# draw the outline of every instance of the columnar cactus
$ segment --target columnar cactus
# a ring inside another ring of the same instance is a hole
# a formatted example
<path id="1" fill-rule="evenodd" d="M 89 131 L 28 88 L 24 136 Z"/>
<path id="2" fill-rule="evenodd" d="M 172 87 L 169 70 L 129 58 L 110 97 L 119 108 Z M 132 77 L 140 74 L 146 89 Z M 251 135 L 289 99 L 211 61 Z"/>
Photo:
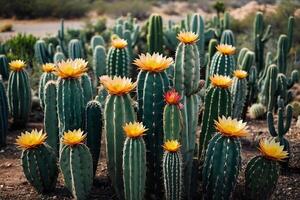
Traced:
<path id="1" fill-rule="evenodd" d="M 92 156 L 90 152 L 88 147 L 84 144 L 84 140 L 86 137 L 80 129 L 78 130 L 68 131 L 64 133 L 62 138 L 63 148 L 60 154 L 59 164 L 63 175 L 65 187 L 72 193 L 73 197 L 77 200 L 83 200 L 88 199 L 89 194 L 91 190 L 93 182 L 93 165 Z"/>
<path id="2" fill-rule="evenodd" d="M 28 117 L 31 109 L 31 91 L 28 74 L 24 68 L 25 68 L 25 62 L 20 60 L 16 60 L 9 63 L 11 72 L 9 77 L 8 84 L 8 103 L 10 112 L 13 118 L 13 121 L 14 125 L 19 126 L 25 126 L 26 122 L 28 121 Z"/>
<path id="3" fill-rule="evenodd" d="M 124 78 L 118 77 L 111 78 L 107 76 L 103 76 L 99 79 L 109 94 L 106 99 L 104 111 L 104 115 L 106 138 L 106 145 L 107 157 L 108 173 L 118 197 L 121 199 L 124 197 L 123 190 L 123 180 L 119 177 L 122 177 L 122 167 L 123 147 L 125 139 L 124 133 L 122 128 L 125 123 L 136 121 L 136 117 L 132 103 L 134 103 L 130 96 L 129 92 L 133 90 L 136 86 L 136 83 L 132 83 L 131 79 L 123 77 Z"/>
<path id="4" fill-rule="evenodd" d="M 147 172 L 146 163 L 146 148 L 145 143 L 142 136 L 147 129 L 141 123 L 135 122 L 133 123 L 129 123 L 125 124 L 123 128 L 126 135 L 126 139 L 124 144 L 123 155 L 123 176 L 124 182 L 125 200 L 139 200 L 144 199 L 145 188 L 146 178 L 146 170 Z"/>
<path id="5" fill-rule="evenodd" d="M 225 44 L 235 46 L 235 40 L 234 35 L 232 31 L 228 29 L 229 30 L 224 30 L 221 37 L 220 44 Z"/>
<path id="6" fill-rule="evenodd" d="M 106 45 L 104 40 L 102 36 L 100 35 L 94 35 L 91 39 L 90 45 L 92 49 L 93 53 L 94 52 L 97 46 L 101 46 L 105 47 L 105 45 Z"/>
<path id="7" fill-rule="evenodd" d="M 178 141 L 176 140 L 169 140 L 164 143 L 163 147 L 165 151 L 164 153 L 163 160 L 163 174 L 164 182 L 165 194 L 166 200 L 181 200 L 182 198 L 183 182 L 182 183 L 183 171 L 183 167 L 181 154 L 179 148 L 180 150 L 180 145 Z"/>
<path id="8" fill-rule="evenodd" d="M 146 187 L 147 197 L 156 199 L 161 197 L 160 193 L 162 188 L 161 181 L 161 162 L 163 153 L 161 148 L 160 148 L 163 143 L 163 123 L 164 95 L 169 89 L 169 81 L 167 75 L 164 70 L 170 66 L 173 62 L 172 58 L 167 58 L 155 53 L 154 54 L 140 55 L 140 57 L 134 61 L 134 64 L 141 70 L 138 75 L 137 88 L 138 112 L 138 119 L 149 129 L 145 139 L 147 151 L 147 180 Z"/>
<path id="9" fill-rule="evenodd" d="M 76 39 L 72 39 L 72 41 L 71 39 L 68 45 L 68 55 L 70 59 L 84 58 L 84 54 L 82 44 L 80 40 Z"/>
<path id="10" fill-rule="evenodd" d="M 215 74 L 229 76 L 231 76 L 236 67 L 234 53 L 235 55 L 235 47 L 225 44 L 221 44 L 216 47 L 217 49 L 217 51 L 213 57 L 211 61 L 210 71 L 209 73 L 209 77 L 213 76 Z"/>
<path id="11" fill-rule="evenodd" d="M 181 112 L 183 105 L 180 103 L 181 97 L 174 89 L 165 93 L 164 97 L 167 104 L 166 105 L 164 109 L 163 116 L 164 139 L 164 141 L 171 140 L 176 140 L 181 141 L 181 134 L 183 127 L 183 120 Z"/>
<path id="12" fill-rule="evenodd" d="M 289 43 L 287 35 L 281 34 L 278 40 L 277 47 L 277 54 L 276 58 L 277 62 L 277 66 L 279 70 L 279 74 L 280 73 L 286 74 L 287 68 L 287 59 L 289 51 Z"/>
<path id="13" fill-rule="evenodd" d="M 66 130 L 72 130 L 82 128 L 83 124 L 83 117 L 85 105 L 84 104 L 84 94 L 83 90 L 81 86 L 80 78 L 87 70 L 87 62 L 81 59 L 71 60 L 63 61 L 57 64 L 56 75 L 59 77 L 57 85 L 57 101 L 58 113 L 60 132 L 60 137 Z"/>
<path id="14" fill-rule="evenodd" d="M 234 73 L 233 83 L 232 84 L 231 89 L 232 101 L 231 99 L 232 107 L 232 117 L 239 119 L 241 118 L 244 108 L 246 101 L 247 94 L 248 90 L 247 85 L 247 72 L 242 70 L 235 70 Z"/>
<path id="15" fill-rule="evenodd" d="M 118 38 L 112 40 L 112 45 L 108 52 L 107 56 L 106 67 L 107 65 L 106 71 L 107 69 L 106 74 L 110 76 L 116 76 L 129 77 L 129 76 L 131 72 L 129 62 L 129 57 L 127 48 L 127 44 L 126 40 Z"/>
<path id="16" fill-rule="evenodd" d="M 36 189 L 38 193 L 42 193 L 42 194 L 46 193 L 51 192 L 55 189 L 56 184 L 58 175 L 58 170 L 57 161 L 55 153 L 52 148 L 45 143 L 47 136 L 42 131 L 32 130 L 31 132 L 27 132 L 23 133 L 16 139 L 16 143 L 18 147 L 22 149 L 22 153 L 21 160 L 23 171 L 26 178 L 32 186 Z"/>
<path id="17" fill-rule="evenodd" d="M 8 60 L 6 56 L 4 55 L 0 55 L 0 75 L 1 75 L 3 80 L 8 80 L 9 74 L 9 69 Z"/>
<path id="18" fill-rule="evenodd" d="M 55 71 L 55 65 L 51 63 L 45 63 L 47 64 L 43 64 L 42 67 L 43 72 L 40 78 L 39 83 L 39 90 L 38 88 L 39 93 L 38 93 L 40 101 L 40 105 L 43 109 L 44 107 L 44 96 L 45 86 L 47 82 L 52 80 L 56 80 L 56 76 L 53 72 Z"/>
<path id="19" fill-rule="evenodd" d="M 214 126 L 214 121 L 220 116 L 231 116 L 231 100 L 230 87 L 233 81 L 229 77 L 217 75 L 215 75 L 210 78 L 212 84 L 210 88 L 207 92 L 205 100 L 205 106 L 204 110 L 202 127 L 200 135 L 199 148 L 199 159 L 203 161 L 204 155 L 208 144 L 213 134 L 216 130 Z"/>
<path id="20" fill-rule="evenodd" d="M 200 69 L 199 52 L 196 43 L 198 39 L 197 35 L 191 32 L 180 32 L 177 37 L 180 41 L 176 51 L 175 64 L 174 81 L 173 79 L 175 89 L 179 92 L 181 96 L 185 95 L 189 96 L 198 92 L 199 90 L 200 73 Z"/>
<path id="21" fill-rule="evenodd" d="M 219 199 L 230 199 L 232 193 L 236 185 L 237 179 L 241 165 L 241 144 L 239 138 L 248 134 L 246 124 L 241 121 L 237 121 L 236 119 L 227 118 L 223 117 L 219 117 L 219 120 L 215 123 L 218 133 L 210 140 L 205 157 L 203 169 L 202 173 L 203 189 L 204 199 L 208 199 L 212 200 Z"/>
<path id="22" fill-rule="evenodd" d="M 1 117 L 0 124 L 0 147 L 5 146 L 6 144 L 6 137 L 8 130 L 8 113 L 9 115 L 8 109 L 8 105 L 7 98 L 4 86 L 2 80 L 1 75 L 0 78 L 0 119 Z"/>
<path id="23" fill-rule="evenodd" d="M 37 41 L 36 42 L 34 46 L 34 50 L 36 59 L 37 60 L 39 64 L 44 64 L 52 62 L 52 59 L 50 55 L 49 54 L 47 46 L 44 40 L 41 39 Z"/>
<path id="24" fill-rule="evenodd" d="M 65 55 L 62 51 L 61 46 L 58 45 L 56 48 L 56 52 L 54 54 L 53 58 L 53 62 L 56 64 L 66 59 Z"/>
<path id="25" fill-rule="evenodd" d="M 263 13 L 261 12 L 257 12 L 255 18 L 253 25 L 253 29 L 254 29 L 253 33 L 253 37 L 255 54 L 255 60 L 258 73 L 259 75 L 261 71 L 263 71 L 265 65 L 264 64 L 264 51 L 265 43 L 269 40 L 272 35 L 271 30 L 271 25 L 265 26 L 265 23 L 263 19 Z"/>
<path id="26" fill-rule="evenodd" d="M 163 40 L 164 38 L 164 43 L 169 50 L 173 53 L 175 53 L 176 49 L 178 45 L 178 39 L 176 38 L 180 31 L 180 27 L 173 22 L 174 21 L 169 20 L 168 23 L 167 28 L 163 31 L 164 35 Z"/>
<path id="27" fill-rule="evenodd" d="M 98 82 L 99 77 L 106 74 L 106 55 L 105 48 L 103 46 L 97 45 L 99 46 L 96 46 L 93 52 L 93 69 L 95 77 L 95 78 Z"/>
<path id="28" fill-rule="evenodd" d="M 162 18 L 160 15 L 156 14 L 152 14 L 149 19 L 148 22 L 148 26 L 147 43 L 148 51 L 150 54 L 155 53 L 163 53 L 163 23 Z"/>
<path id="29" fill-rule="evenodd" d="M 93 96 L 93 90 L 91 80 L 88 74 L 86 73 L 84 73 L 81 77 L 81 86 L 83 91 L 84 99 L 84 105 L 85 107 L 87 103 L 91 100 L 92 100 Z"/>
<path id="30" fill-rule="evenodd" d="M 102 113 L 102 109 L 100 103 L 97 101 L 93 100 L 88 102 L 85 111 L 85 131 L 87 135 L 87 140 L 86 144 L 89 148 L 93 159 L 93 173 L 95 177 L 95 175 L 100 154 L 101 143 L 102 131 L 102 118 L 103 120 Z"/>
<path id="31" fill-rule="evenodd" d="M 262 139 L 259 143 L 259 149 L 263 155 L 257 156 L 251 159 L 248 163 L 245 172 L 245 187 L 247 198 L 252 200 L 261 199 L 269 199 L 273 192 L 276 187 L 280 172 L 280 167 L 278 162 L 283 160 L 287 158 L 288 154 L 279 143 L 275 141 L 275 138 L 268 139 Z"/>
<path id="32" fill-rule="evenodd" d="M 287 103 L 288 99 L 288 80 L 286 76 L 284 74 L 280 73 L 277 76 L 277 81 L 276 79 L 277 84 L 276 95 L 278 96 L 277 99 L 279 98 L 283 100 L 284 103 Z"/>
<path id="33" fill-rule="evenodd" d="M 44 100 L 45 104 L 44 109 L 44 127 L 45 131 L 47 134 L 47 144 L 52 147 L 52 148 L 56 153 L 58 156 L 59 140 L 59 125 L 58 121 L 57 104 L 57 85 L 55 81 L 49 81 L 45 86 Z"/>

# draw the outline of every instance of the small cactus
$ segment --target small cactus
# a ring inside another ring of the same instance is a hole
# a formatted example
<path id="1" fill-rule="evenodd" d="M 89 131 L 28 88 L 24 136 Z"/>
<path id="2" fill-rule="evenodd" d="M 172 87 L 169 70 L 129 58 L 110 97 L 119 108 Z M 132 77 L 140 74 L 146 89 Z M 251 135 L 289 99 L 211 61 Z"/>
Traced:
<path id="1" fill-rule="evenodd" d="M 263 119 L 266 115 L 266 108 L 263 104 L 259 103 L 256 103 L 252 105 L 251 104 L 251 108 L 250 106 L 248 113 L 249 111 L 249 115 L 251 119 Z"/>

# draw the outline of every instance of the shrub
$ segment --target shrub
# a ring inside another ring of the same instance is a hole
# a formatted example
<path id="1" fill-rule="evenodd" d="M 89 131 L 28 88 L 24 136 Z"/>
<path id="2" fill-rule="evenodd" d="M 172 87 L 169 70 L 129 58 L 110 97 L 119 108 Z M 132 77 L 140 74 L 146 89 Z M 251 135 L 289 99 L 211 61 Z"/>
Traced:
<path id="1" fill-rule="evenodd" d="M 1 25 L 0 26 L 0 32 L 8 32 L 12 31 L 13 26 L 12 23 L 7 23 L 9 22 L 5 23 Z"/>

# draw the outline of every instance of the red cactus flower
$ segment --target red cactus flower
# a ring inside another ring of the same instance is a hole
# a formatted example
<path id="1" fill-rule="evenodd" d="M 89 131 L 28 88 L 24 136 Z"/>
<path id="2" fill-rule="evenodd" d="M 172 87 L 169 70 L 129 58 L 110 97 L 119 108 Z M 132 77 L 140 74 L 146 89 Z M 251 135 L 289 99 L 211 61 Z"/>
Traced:
<path id="1" fill-rule="evenodd" d="M 180 104 L 181 96 L 175 89 L 174 89 L 167 91 L 164 96 L 165 98 L 166 103 L 169 104 L 178 105 Z"/>

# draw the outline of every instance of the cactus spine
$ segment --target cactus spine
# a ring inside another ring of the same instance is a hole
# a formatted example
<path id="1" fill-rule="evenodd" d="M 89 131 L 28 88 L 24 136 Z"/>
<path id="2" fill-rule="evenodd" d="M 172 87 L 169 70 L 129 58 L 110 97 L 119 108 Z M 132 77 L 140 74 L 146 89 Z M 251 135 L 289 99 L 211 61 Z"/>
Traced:
<path id="1" fill-rule="evenodd" d="M 149 19 L 148 22 L 148 26 L 147 43 L 148 51 L 150 54 L 155 53 L 163 53 L 163 25 L 162 18 L 160 15 L 156 14 L 152 14 Z"/>
<path id="2" fill-rule="evenodd" d="M 102 131 L 102 111 L 100 103 L 94 100 L 88 102 L 85 111 L 85 130 L 87 134 L 87 142 L 86 144 L 90 150 L 93 160 L 93 173 L 95 177 L 95 175 L 100 154 L 101 143 Z"/>
<path id="3" fill-rule="evenodd" d="M 83 58 L 84 58 L 84 54 L 82 44 L 80 40 L 76 39 L 73 39 L 69 42 L 68 47 L 68 54 L 70 59 Z"/>
<path id="4" fill-rule="evenodd" d="M 44 119 L 44 127 L 45 131 L 47 134 L 47 144 L 52 147 L 52 148 L 58 156 L 59 138 L 58 118 L 57 107 L 57 86 L 56 82 L 52 81 L 49 81 L 45 86 L 45 93 L 44 98 L 45 96 Z"/>
<path id="5" fill-rule="evenodd" d="M 236 70 L 234 74 L 235 74 L 231 88 L 231 92 L 232 98 L 231 103 L 232 101 L 232 117 L 235 118 L 240 119 L 242 115 L 246 101 L 247 94 L 248 90 L 247 86 L 247 82 L 246 75 L 247 77 L 247 72 L 240 70 Z"/>
<path id="6" fill-rule="evenodd" d="M 0 55 L 0 75 L 1 75 L 3 80 L 8 80 L 9 75 L 8 60 L 6 56 L 4 55 Z"/>
<path id="7" fill-rule="evenodd" d="M 0 119 L 1 117 L 0 124 L 0 147 L 5 146 L 6 144 L 6 137 L 8 130 L 8 105 L 7 98 L 4 86 L 2 80 L 1 75 L 0 77 Z"/>

